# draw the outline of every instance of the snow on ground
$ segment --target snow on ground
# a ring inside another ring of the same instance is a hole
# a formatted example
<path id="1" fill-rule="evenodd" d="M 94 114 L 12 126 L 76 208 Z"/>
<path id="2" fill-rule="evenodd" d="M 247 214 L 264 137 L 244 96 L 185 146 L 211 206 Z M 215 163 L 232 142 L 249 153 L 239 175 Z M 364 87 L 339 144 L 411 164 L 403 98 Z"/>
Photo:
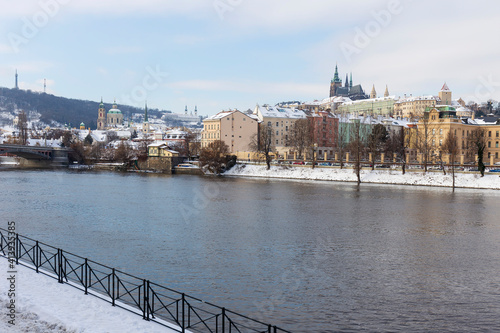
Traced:
<path id="1" fill-rule="evenodd" d="M 175 332 L 154 322 L 145 321 L 140 316 L 120 308 L 113 307 L 108 303 L 92 295 L 85 295 L 84 292 L 66 284 L 59 284 L 57 280 L 41 274 L 20 265 L 16 265 L 16 309 L 15 326 L 11 326 L 8 322 L 7 312 L 9 283 L 8 279 L 8 260 L 4 257 L 0 257 L 0 332 L 77 332 L 81 333 L 122 332 Z"/>
<path id="2" fill-rule="evenodd" d="M 267 170 L 265 165 L 239 164 L 223 174 L 229 176 L 238 176 L 293 179 L 337 181 L 348 182 L 356 182 L 357 179 L 353 169 L 345 169 L 326 167 L 317 167 L 313 169 L 309 166 L 280 166 L 272 165 L 270 170 Z M 442 171 L 429 171 L 425 173 L 421 170 L 413 170 L 407 171 L 404 176 L 400 170 L 390 169 L 361 169 L 361 183 L 368 183 L 432 186 L 452 187 L 452 176 L 448 171 L 446 177 Z M 470 173 L 456 172 L 455 182 L 457 187 L 462 188 L 474 188 L 495 189 L 500 190 L 500 173 L 486 173 L 482 178 L 479 173 Z"/>

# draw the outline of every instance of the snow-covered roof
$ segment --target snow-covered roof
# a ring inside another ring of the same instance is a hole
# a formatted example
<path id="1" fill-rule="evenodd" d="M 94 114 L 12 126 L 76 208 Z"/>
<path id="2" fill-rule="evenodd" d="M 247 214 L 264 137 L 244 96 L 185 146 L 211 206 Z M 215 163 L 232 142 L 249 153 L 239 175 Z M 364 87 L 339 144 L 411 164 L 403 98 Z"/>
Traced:
<path id="1" fill-rule="evenodd" d="M 306 118 L 304 111 L 290 108 L 284 108 L 273 106 L 261 106 L 257 105 L 254 111 L 254 115 L 260 115 L 264 118 L 280 118 L 299 119 Z"/>
<path id="2" fill-rule="evenodd" d="M 429 100 L 440 101 L 439 97 L 431 95 L 425 95 L 423 96 L 413 96 L 401 98 L 394 103 L 396 103 L 411 102 L 425 100 Z"/>
<path id="3" fill-rule="evenodd" d="M 389 101 L 391 100 L 396 101 L 396 97 L 394 96 L 389 96 L 387 97 L 381 97 L 370 99 L 366 99 L 351 101 L 345 102 L 342 104 L 347 105 L 351 105 L 367 103 L 374 102 L 385 101 Z"/>

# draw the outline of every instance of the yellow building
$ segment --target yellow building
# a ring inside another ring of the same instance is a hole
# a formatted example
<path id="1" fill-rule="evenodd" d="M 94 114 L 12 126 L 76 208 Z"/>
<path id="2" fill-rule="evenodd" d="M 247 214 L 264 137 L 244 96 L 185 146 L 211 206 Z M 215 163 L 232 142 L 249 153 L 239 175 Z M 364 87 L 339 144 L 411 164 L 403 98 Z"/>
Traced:
<path id="1" fill-rule="evenodd" d="M 422 96 L 414 97 L 410 95 L 410 97 L 405 97 L 400 99 L 394 103 L 394 116 L 396 117 L 412 119 L 418 118 L 422 116 L 427 108 L 436 106 L 438 103 L 438 99 L 434 96 Z"/>
<path id="2" fill-rule="evenodd" d="M 306 113 L 304 111 L 293 108 L 289 108 L 265 105 L 261 106 L 257 105 L 254 110 L 253 114 L 258 117 L 260 122 L 272 128 L 274 135 L 274 140 L 273 144 L 277 152 L 283 156 L 286 152 L 288 155 L 293 148 L 289 147 L 288 142 L 295 122 L 300 119 L 307 119 Z"/>
<path id="3" fill-rule="evenodd" d="M 484 130 L 487 138 L 486 147 L 484 154 L 483 161 L 486 165 L 492 165 L 500 162 L 500 125 L 492 124 L 479 124 L 474 121 L 468 121 L 464 122 L 458 115 L 454 107 L 444 106 L 443 107 L 431 108 L 427 110 L 415 126 L 410 126 L 407 136 L 411 143 L 409 147 L 408 156 L 409 162 L 417 162 L 421 163 L 425 158 L 424 154 L 427 146 L 428 155 L 426 160 L 430 163 L 439 161 L 439 155 L 445 163 L 450 163 L 448 154 L 444 151 L 443 147 L 450 131 L 457 137 L 458 145 L 458 153 L 456 157 L 455 163 L 461 164 L 468 163 L 475 163 L 477 158 L 476 153 L 470 145 L 470 135 L 475 129 L 480 128 Z"/>
<path id="4" fill-rule="evenodd" d="M 212 142 L 220 140 L 227 144 L 231 153 L 242 152 L 246 152 L 250 150 L 250 144 L 252 140 L 258 133 L 258 119 L 256 116 L 243 113 L 237 110 L 231 111 L 224 111 L 203 120 L 204 126 L 201 135 L 201 147 L 203 148 L 207 147 Z"/>
<path id="5" fill-rule="evenodd" d="M 179 156 L 179 152 L 171 150 L 169 148 L 165 143 L 161 142 L 159 143 L 155 143 L 148 145 L 148 157 L 177 157 Z"/>

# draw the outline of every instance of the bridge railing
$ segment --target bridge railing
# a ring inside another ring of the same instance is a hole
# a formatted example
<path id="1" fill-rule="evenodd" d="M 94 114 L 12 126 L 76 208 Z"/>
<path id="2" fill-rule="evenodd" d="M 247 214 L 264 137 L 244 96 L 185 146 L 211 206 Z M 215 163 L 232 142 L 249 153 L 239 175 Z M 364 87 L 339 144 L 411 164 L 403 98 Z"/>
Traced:
<path id="1" fill-rule="evenodd" d="M 15 262 L 55 279 L 60 283 L 65 283 L 81 290 L 86 294 L 94 295 L 110 303 L 114 306 L 120 307 L 142 316 L 144 320 L 153 321 L 179 332 L 226 332 L 267 333 L 290 332 L 275 326 L 270 325 L 178 291 L 132 275 L 27 237 L 0 228 L 0 256 L 12 258 L 10 250 L 14 249 Z"/>

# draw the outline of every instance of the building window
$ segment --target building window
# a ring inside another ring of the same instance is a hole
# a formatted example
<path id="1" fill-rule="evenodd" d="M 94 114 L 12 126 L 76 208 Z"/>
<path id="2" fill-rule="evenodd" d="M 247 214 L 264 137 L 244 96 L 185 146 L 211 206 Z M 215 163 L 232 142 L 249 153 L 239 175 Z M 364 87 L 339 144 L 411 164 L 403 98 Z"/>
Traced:
<path id="1" fill-rule="evenodd" d="M 435 129 L 432 129 L 432 135 L 435 135 Z"/>
<path id="2" fill-rule="evenodd" d="M 499 148 L 499 143 L 498 140 L 495 144 L 495 148 Z"/>
<path id="3" fill-rule="evenodd" d="M 270 128 L 272 125 L 272 124 L 269 120 L 268 125 Z"/>
<path id="4" fill-rule="evenodd" d="M 276 140 L 276 144 L 279 144 L 279 140 Z"/>
<path id="5" fill-rule="evenodd" d="M 443 133 L 443 129 L 440 129 L 439 132 L 440 135 L 444 134 Z"/>
<path id="6" fill-rule="evenodd" d="M 491 137 L 491 131 L 488 132 L 488 137 Z"/>
<path id="7" fill-rule="evenodd" d="M 489 140 L 488 144 L 488 148 L 491 148 L 491 142 Z"/>
<path id="8" fill-rule="evenodd" d="M 276 126 L 279 127 L 279 122 L 276 122 Z"/>

